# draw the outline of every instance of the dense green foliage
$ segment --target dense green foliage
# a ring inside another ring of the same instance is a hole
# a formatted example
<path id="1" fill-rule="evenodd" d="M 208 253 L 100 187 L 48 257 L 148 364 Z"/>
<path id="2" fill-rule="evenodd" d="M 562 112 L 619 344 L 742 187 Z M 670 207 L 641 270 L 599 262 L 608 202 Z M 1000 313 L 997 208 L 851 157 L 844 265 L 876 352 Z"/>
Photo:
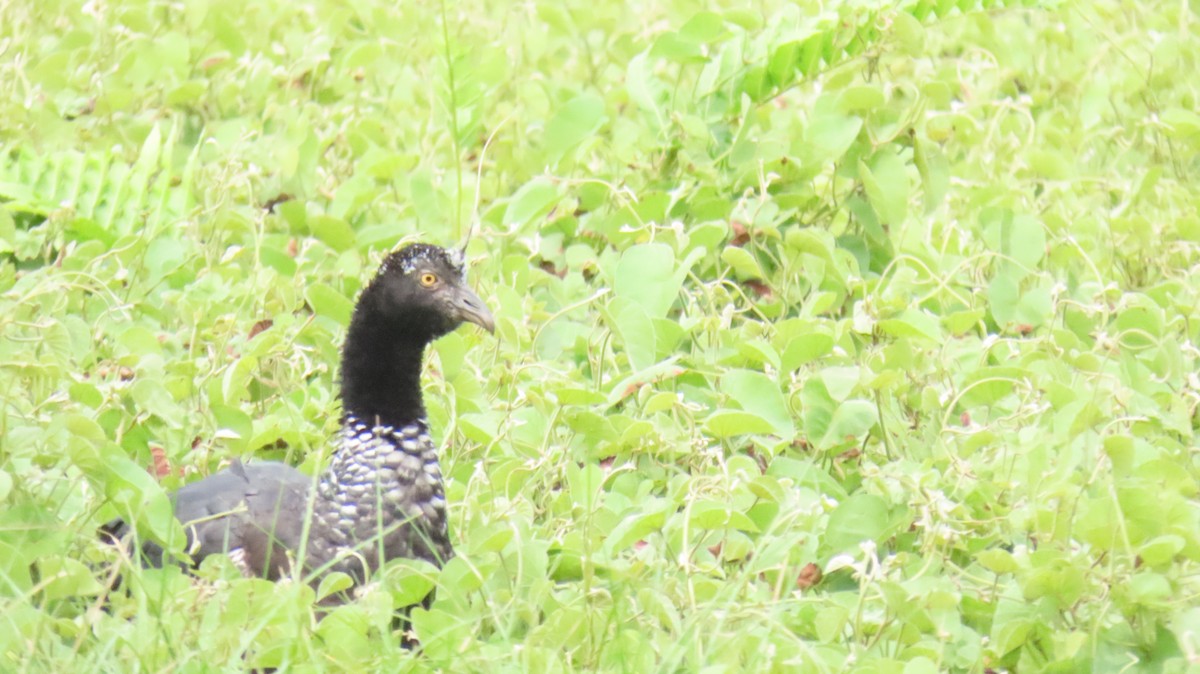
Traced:
<path id="1" fill-rule="evenodd" d="M 0 671 L 206 671 L 281 664 L 290 671 L 737 672 L 1182 672 L 1200 669 L 1200 350 L 1200 23 L 1195 2 L 1008 3 L 972 1 L 694 3 L 687 0 L 410 3 L 16 0 L 0 6 Z M 178 534 L 165 493 L 238 457 L 280 458 L 317 471 L 336 427 L 337 353 L 354 295 L 383 253 L 405 238 L 458 243 L 474 223 L 471 279 L 498 315 L 497 338 L 465 328 L 435 344 L 427 378 L 430 415 L 442 444 L 458 557 L 442 571 L 398 562 L 359 600 L 317 620 L 308 586 L 240 578 L 226 558 L 207 561 L 197 580 L 175 571 L 136 571 L 94 536 L 97 524 L 124 514 L 148 537 Z M 422 650 L 404 651 L 391 629 L 392 611 L 437 584 L 437 603 L 413 615 Z M 106 598 L 101 587 L 123 570 L 128 590 Z"/>

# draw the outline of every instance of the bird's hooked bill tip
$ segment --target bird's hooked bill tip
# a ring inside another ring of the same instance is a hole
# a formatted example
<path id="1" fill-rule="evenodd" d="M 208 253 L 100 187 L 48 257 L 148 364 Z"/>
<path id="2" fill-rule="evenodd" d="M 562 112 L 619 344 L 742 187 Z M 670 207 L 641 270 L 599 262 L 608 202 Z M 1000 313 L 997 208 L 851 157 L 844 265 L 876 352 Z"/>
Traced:
<path id="1" fill-rule="evenodd" d="M 474 323 L 484 329 L 491 334 L 495 334 L 495 323 L 494 318 L 490 311 L 484 309 L 483 313 L 479 315 L 466 318 L 471 322 Z"/>
<path id="2" fill-rule="evenodd" d="M 495 332 L 495 320 L 493 314 L 476 294 L 468 289 L 463 288 L 460 293 L 456 304 L 461 319 L 475 324 L 492 334 Z"/>

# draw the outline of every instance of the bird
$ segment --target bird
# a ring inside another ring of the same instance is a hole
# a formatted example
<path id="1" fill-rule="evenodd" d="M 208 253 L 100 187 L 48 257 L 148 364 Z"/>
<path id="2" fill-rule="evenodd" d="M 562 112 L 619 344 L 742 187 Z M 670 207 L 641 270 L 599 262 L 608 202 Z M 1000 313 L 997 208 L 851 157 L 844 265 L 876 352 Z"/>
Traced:
<path id="1" fill-rule="evenodd" d="M 337 570 L 350 576 L 352 588 L 361 587 L 382 564 L 396 558 L 422 559 L 440 567 L 453 556 L 438 449 L 431 437 L 420 385 L 425 350 L 430 343 L 467 322 L 495 334 L 494 315 L 466 282 L 463 251 L 416 242 L 387 255 L 356 301 L 342 349 L 340 392 L 341 420 L 328 466 L 314 478 L 282 462 L 234 462 L 226 468 L 180 488 L 172 496 L 175 516 L 185 528 L 187 559 L 176 559 L 153 541 L 141 541 L 140 552 L 145 564 L 160 567 L 170 562 L 196 566 L 207 556 L 226 553 L 245 576 L 279 580 L 299 569 L 314 586 L 327 574 Z M 119 518 L 101 527 L 112 540 L 129 542 L 133 528 Z"/>

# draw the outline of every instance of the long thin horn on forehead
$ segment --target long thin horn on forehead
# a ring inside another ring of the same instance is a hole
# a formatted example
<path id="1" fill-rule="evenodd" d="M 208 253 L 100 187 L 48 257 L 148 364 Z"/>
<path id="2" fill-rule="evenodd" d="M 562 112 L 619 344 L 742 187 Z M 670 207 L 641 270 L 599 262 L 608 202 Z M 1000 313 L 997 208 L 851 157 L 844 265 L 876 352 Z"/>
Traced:
<path id="1" fill-rule="evenodd" d="M 460 245 L 453 247 L 462 251 L 465 260 L 465 253 L 475 229 L 476 225 L 476 219 L 472 216 L 472 221 L 465 236 Z"/>

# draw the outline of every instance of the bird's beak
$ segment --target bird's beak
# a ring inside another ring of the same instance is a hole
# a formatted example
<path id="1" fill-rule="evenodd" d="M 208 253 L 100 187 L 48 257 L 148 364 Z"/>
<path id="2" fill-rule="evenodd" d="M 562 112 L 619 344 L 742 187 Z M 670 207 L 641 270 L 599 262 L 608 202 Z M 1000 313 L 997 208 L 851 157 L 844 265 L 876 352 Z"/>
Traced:
<path id="1" fill-rule="evenodd" d="M 495 322 L 493 315 L 476 293 L 463 285 L 455 289 L 453 304 L 458 316 L 461 320 L 473 323 L 494 334 Z"/>

